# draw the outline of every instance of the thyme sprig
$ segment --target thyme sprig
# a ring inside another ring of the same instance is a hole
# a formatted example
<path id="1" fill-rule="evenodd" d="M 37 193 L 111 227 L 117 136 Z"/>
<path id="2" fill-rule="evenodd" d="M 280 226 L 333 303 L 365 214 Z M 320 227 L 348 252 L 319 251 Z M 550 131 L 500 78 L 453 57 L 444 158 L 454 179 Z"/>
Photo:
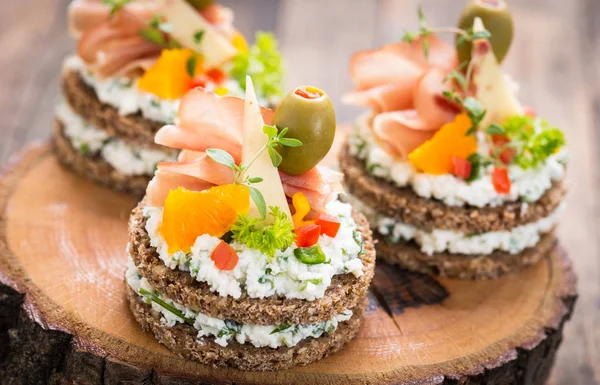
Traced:
<path id="1" fill-rule="evenodd" d="M 138 32 L 140 36 L 149 42 L 157 45 L 162 48 L 167 49 L 181 48 L 181 44 L 171 37 L 170 34 L 172 30 L 172 25 L 163 21 L 163 17 L 159 15 L 155 15 L 151 20 L 146 28 L 142 29 Z M 126 1 L 124 0 L 111 0 L 114 1 Z"/>
<path id="2" fill-rule="evenodd" d="M 258 209 L 263 219 L 266 219 L 267 206 L 262 193 L 251 185 L 264 181 L 259 177 L 250 177 L 247 172 L 265 150 L 268 152 L 271 162 L 274 167 L 278 167 L 282 161 L 281 155 L 277 152 L 276 148 L 281 147 L 298 147 L 302 145 L 302 142 L 293 138 L 285 138 L 289 128 L 285 128 L 280 131 L 275 126 L 265 125 L 262 130 L 268 137 L 267 141 L 251 159 L 246 164 L 236 165 L 232 156 L 224 150 L 212 148 L 206 149 L 206 154 L 214 161 L 230 168 L 233 174 L 234 184 L 243 184 L 249 187 L 251 197 Z"/>
<path id="3" fill-rule="evenodd" d="M 110 14 L 111 16 L 115 14 L 120 11 L 123 7 L 129 3 L 136 0 L 103 0 L 101 4 L 108 5 L 110 8 Z"/>
<path id="4" fill-rule="evenodd" d="M 467 42 L 471 42 L 477 39 L 489 39 L 491 37 L 491 33 L 485 29 L 475 32 L 472 28 L 465 30 L 454 27 L 436 27 L 434 28 L 430 27 L 425 16 L 422 6 L 420 5 L 418 9 L 419 29 L 415 31 L 406 31 L 403 36 L 402 40 L 409 43 L 412 43 L 421 38 L 423 38 L 423 45 L 424 55 L 427 60 L 429 57 L 429 43 L 426 38 L 432 34 L 447 33 L 458 35 L 457 44 L 461 45 Z"/>

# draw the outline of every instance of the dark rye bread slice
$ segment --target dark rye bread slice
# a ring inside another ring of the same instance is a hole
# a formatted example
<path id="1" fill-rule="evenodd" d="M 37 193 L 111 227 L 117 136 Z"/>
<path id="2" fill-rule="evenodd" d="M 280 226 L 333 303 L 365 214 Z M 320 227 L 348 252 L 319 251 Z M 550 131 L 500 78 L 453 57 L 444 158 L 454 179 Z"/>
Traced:
<path id="1" fill-rule="evenodd" d="M 65 136 L 63 124 L 59 120 L 55 120 L 54 125 L 54 133 L 53 137 L 54 151 L 59 161 L 64 165 L 76 173 L 119 192 L 124 192 L 138 197 L 142 197 L 151 178 L 150 175 L 129 176 L 122 173 L 109 164 L 98 155 L 92 156 L 86 156 L 73 147 L 69 139 Z"/>
<path id="2" fill-rule="evenodd" d="M 430 255 L 423 253 L 415 242 L 397 243 L 388 243 L 383 236 L 377 233 L 373 236 L 377 239 L 377 256 L 389 264 L 397 264 L 408 269 L 428 274 L 432 274 L 450 278 L 469 279 L 493 279 L 505 274 L 514 273 L 534 264 L 552 252 L 558 242 L 552 231 L 542 236 L 539 242 L 533 247 L 524 249 L 520 254 L 512 254 L 502 251 L 496 251 L 488 255 L 476 255 L 452 254 L 447 252 L 437 253 Z"/>
<path id="3" fill-rule="evenodd" d="M 236 342 L 231 342 L 225 347 L 218 345 L 213 338 L 204 338 L 201 342 L 196 339 L 197 331 L 193 327 L 186 324 L 180 324 L 170 327 L 162 323 L 160 313 L 153 310 L 151 306 L 144 303 L 141 299 L 128 285 L 128 297 L 130 308 L 136 320 L 144 330 L 152 332 L 157 340 L 178 355 L 184 358 L 200 362 L 215 367 L 229 367 L 251 371 L 266 371 L 281 370 L 296 366 L 306 365 L 325 357 L 338 351 L 355 336 L 359 329 L 362 315 L 366 305 L 366 299 L 353 309 L 353 315 L 350 320 L 340 323 L 337 329 L 329 334 L 325 334 L 318 338 L 308 338 L 293 347 L 282 347 L 275 349 L 268 347 L 257 348 L 250 344 L 240 344 Z"/>
<path id="4" fill-rule="evenodd" d="M 147 279 L 152 286 L 173 300 L 198 312 L 222 319 L 231 319 L 239 323 L 264 325 L 291 324 L 302 324 L 320 322 L 327 320 L 347 309 L 357 306 L 366 294 L 374 273 L 375 259 L 375 251 L 370 228 L 367 221 L 361 214 L 355 213 L 354 218 L 364 239 L 364 253 L 361 257 L 364 274 L 358 278 L 351 274 L 339 275 L 334 276 L 331 284 L 325 293 L 324 297 L 309 301 L 301 299 L 289 299 L 282 297 L 252 298 L 244 294 L 238 299 L 228 296 L 221 296 L 211 291 L 207 283 L 198 281 L 187 272 L 168 268 L 159 257 L 155 248 L 150 245 L 150 239 L 145 229 L 146 219 L 143 215 L 144 200 L 133 211 L 129 224 L 129 252 L 141 275 Z"/>
<path id="5" fill-rule="evenodd" d="M 410 187 L 402 188 L 380 178 L 374 177 L 368 174 L 363 161 L 350 155 L 347 143 L 339 154 L 339 161 L 341 170 L 344 174 L 344 181 L 350 193 L 375 210 L 389 217 L 396 218 L 403 222 L 425 230 L 441 229 L 467 233 L 479 233 L 495 231 L 508 231 L 518 226 L 533 222 L 546 217 L 552 213 L 562 201 L 566 193 L 562 183 L 555 183 L 537 202 L 529 203 L 527 210 L 523 212 L 521 208 L 523 202 L 519 201 L 507 203 L 497 207 L 449 206 L 438 200 L 419 197 Z"/>
<path id="6" fill-rule="evenodd" d="M 145 146 L 155 146 L 154 137 L 156 133 L 166 123 L 150 120 L 145 118 L 139 113 L 124 116 L 119 114 L 118 110 L 112 106 L 102 103 L 98 98 L 94 89 L 86 84 L 80 74 L 76 71 L 71 70 L 64 73 L 62 81 L 62 89 L 65 97 L 72 109 L 85 120 L 96 127 L 105 131 L 111 136 L 116 136 L 130 143 Z"/>

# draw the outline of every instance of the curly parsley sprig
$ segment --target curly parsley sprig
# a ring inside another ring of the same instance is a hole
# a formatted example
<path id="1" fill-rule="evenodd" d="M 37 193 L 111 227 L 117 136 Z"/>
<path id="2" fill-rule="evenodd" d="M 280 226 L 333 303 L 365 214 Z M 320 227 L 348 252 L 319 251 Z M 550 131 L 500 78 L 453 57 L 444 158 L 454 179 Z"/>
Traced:
<path id="1" fill-rule="evenodd" d="M 277 251 L 285 250 L 293 244 L 294 240 L 293 226 L 286 213 L 281 212 L 279 207 L 270 206 L 270 215 L 275 219 L 271 224 L 267 225 L 265 219 L 255 218 L 250 218 L 246 215 L 240 215 L 231 228 L 232 238 L 240 243 L 244 244 L 250 248 L 255 249 L 268 256 L 270 261 L 275 255 Z"/>
<path id="2" fill-rule="evenodd" d="M 259 177 L 249 177 L 248 170 L 263 152 L 267 151 L 274 167 L 278 167 L 282 163 L 282 158 L 275 148 L 280 147 L 298 147 L 302 145 L 302 142 L 293 138 L 285 138 L 289 128 L 285 128 L 280 131 L 275 126 L 265 125 L 262 130 L 268 137 L 267 143 L 263 145 L 250 161 L 244 164 L 238 166 L 231 155 L 225 151 L 220 149 L 210 148 L 206 150 L 206 154 L 214 161 L 230 168 L 233 174 L 234 184 L 243 184 L 249 187 L 251 197 L 260 212 L 263 219 L 266 217 L 267 206 L 261 191 L 250 185 L 262 182 L 263 179 Z"/>

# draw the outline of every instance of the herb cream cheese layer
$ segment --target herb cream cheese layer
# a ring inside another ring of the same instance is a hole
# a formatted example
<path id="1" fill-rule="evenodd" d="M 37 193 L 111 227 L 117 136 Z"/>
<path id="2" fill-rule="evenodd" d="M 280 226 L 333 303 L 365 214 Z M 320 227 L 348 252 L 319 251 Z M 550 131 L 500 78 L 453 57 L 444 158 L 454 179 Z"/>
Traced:
<path id="1" fill-rule="evenodd" d="M 321 236 L 318 243 L 327 258 L 327 262 L 313 265 L 302 263 L 294 254 L 295 245 L 277 252 L 274 258 L 270 258 L 257 250 L 252 249 L 233 240 L 230 245 L 237 253 L 239 261 L 233 270 L 227 271 L 218 269 L 211 258 L 212 252 L 222 239 L 205 234 L 198 237 L 189 254 L 181 251 L 170 254 L 166 243 L 160 233 L 163 208 L 146 207 L 143 214 L 147 219 L 146 228 L 151 240 L 151 246 L 155 247 L 161 260 L 170 268 L 188 271 L 196 280 L 207 283 L 213 291 L 222 296 L 231 296 L 239 299 L 244 292 L 251 298 L 263 298 L 273 296 L 311 300 L 323 297 L 334 276 L 342 274 L 352 274 L 357 277 L 363 276 L 363 264 L 359 257 L 363 250 L 362 237 L 352 217 L 352 209 L 350 205 L 337 201 L 332 201 L 327 206 L 327 213 L 338 218 L 340 222 L 340 228 L 335 238 Z"/>
<path id="2" fill-rule="evenodd" d="M 361 210 L 369 220 L 373 227 L 391 243 L 398 243 L 414 241 L 423 253 L 430 255 L 443 252 L 471 255 L 478 254 L 488 255 L 496 251 L 503 251 L 512 254 L 518 254 L 527 248 L 535 246 L 540 240 L 543 235 L 553 230 L 558 223 L 561 215 L 565 208 L 565 203 L 561 204 L 548 216 L 537 221 L 516 227 L 508 231 L 497 231 L 472 234 L 447 230 L 435 229 L 428 231 L 404 223 L 396 219 L 385 216 L 368 207 L 357 198 L 351 197 L 354 207 Z M 527 210 L 527 205 L 523 204 L 522 210 Z"/>
<path id="3" fill-rule="evenodd" d="M 392 182 L 400 187 L 411 187 L 416 194 L 427 199 L 433 198 L 441 201 L 450 206 L 460 206 L 469 205 L 478 207 L 491 206 L 499 206 L 505 203 L 519 200 L 530 203 L 534 202 L 541 198 L 552 185 L 564 178 L 568 156 L 567 149 L 562 149 L 557 153 L 548 157 L 544 163 L 538 167 L 525 170 L 516 165 L 508 165 L 508 172 L 512 187 L 508 194 L 500 194 L 495 190 L 491 176 L 494 168 L 491 166 L 482 170 L 482 177 L 470 183 L 451 174 L 435 175 L 418 172 L 408 161 L 397 161 L 387 154 L 377 143 L 366 123 L 368 118 L 364 115 L 359 120 L 349 140 L 350 145 L 349 150 L 351 155 L 364 160 L 368 172 L 372 175 Z M 488 151 L 488 147 L 481 135 L 478 135 L 478 152 L 484 154 Z"/>
<path id="4" fill-rule="evenodd" d="M 87 69 L 82 60 L 76 56 L 72 56 L 65 61 L 64 68 L 68 71 L 77 71 L 87 85 L 93 89 L 100 101 L 117 109 L 120 115 L 129 115 L 140 113 L 144 118 L 166 124 L 176 124 L 179 106 L 182 99 L 170 100 L 162 99 L 151 93 L 141 90 L 136 86 L 139 79 L 123 78 L 114 78 L 100 79 Z M 229 79 L 219 86 L 211 82 L 207 83 L 205 89 L 211 92 L 218 87 L 228 90 L 228 96 L 244 97 L 245 92 L 235 80 Z M 259 104 L 268 106 L 271 101 L 259 97 Z"/>
<path id="5" fill-rule="evenodd" d="M 158 150 L 146 148 L 134 147 L 119 138 L 110 136 L 104 131 L 89 124 L 74 112 L 65 101 L 59 101 L 56 110 L 56 117 L 64 125 L 64 132 L 73 147 L 86 156 L 99 156 L 118 171 L 126 175 L 153 175 L 157 163 L 162 162 L 175 161 L 177 156 Z"/>
<path id="6" fill-rule="evenodd" d="M 141 276 L 133 261 L 129 259 L 128 268 L 126 278 L 129 285 L 145 302 L 162 315 L 161 320 L 165 325 L 172 327 L 179 323 L 186 323 L 198 330 L 197 337 L 200 341 L 203 337 L 213 337 L 216 343 L 222 346 L 226 346 L 231 342 L 242 344 L 249 343 L 256 347 L 264 347 L 277 348 L 283 346 L 288 347 L 295 346 L 303 340 L 310 337 L 317 338 L 324 334 L 334 333 L 340 323 L 347 321 L 352 317 L 352 310 L 347 310 L 324 322 L 298 325 L 264 325 L 240 324 L 231 320 L 223 320 L 205 315 L 192 310 L 164 297 L 153 288 L 146 279 Z"/>

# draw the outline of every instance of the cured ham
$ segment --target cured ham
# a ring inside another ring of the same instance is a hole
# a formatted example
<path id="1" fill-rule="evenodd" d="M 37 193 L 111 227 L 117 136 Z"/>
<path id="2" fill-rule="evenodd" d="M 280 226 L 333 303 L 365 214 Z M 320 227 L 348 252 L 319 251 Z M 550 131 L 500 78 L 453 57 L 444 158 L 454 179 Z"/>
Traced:
<path id="1" fill-rule="evenodd" d="M 372 130 L 376 139 L 382 148 L 389 154 L 395 158 L 402 159 L 407 159 L 409 153 L 426 141 L 431 138 L 439 127 L 437 126 L 431 126 L 413 109 L 407 110 L 388 112 L 376 115 L 372 123 Z"/>
<path id="2" fill-rule="evenodd" d="M 325 206 L 338 195 L 344 191 L 341 182 L 342 178 L 342 174 L 325 167 L 318 166 L 305 173 L 297 176 L 291 176 L 281 172 L 280 175 L 285 193 L 288 197 L 292 197 L 296 192 L 302 192 L 307 198 L 313 210 L 320 211 L 325 211 Z"/>
<path id="3" fill-rule="evenodd" d="M 403 42 L 386 45 L 379 49 L 360 52 L 353 56 L 350 66 L 350 74 L 356 86 L 355 90 L 344 95 L 342 101 L 346 103 L 367 107 L 373 110 L 374 116 L 372 120 L 371 128 L 380 145 L 391 155 L 397 158 L 406 159 L 408 153 L 428 139 L 443 125 L 453 120 L 459 110 L 448 103 L 443 96 L 443 91 L 452 89 L 445 81 L 447 74 L 458 66 L 455 49 L 432 34 L 426 38 L 429 46 L 429 54 L 427 58 L 423 47 L 424 37 L 411 43 Z"/>
<path id="4" fill-rule="evenodd" d="M 178 113 L 179 119 L 177 126 L 165 126 L 159 130 L 155 138 L 155 143 L 169 147 L 202 152 L 209 148 L 219 148 L 229 153 L 237 163 L 241 162 L 242 154 L 242 139 L 244 103 L 243 99 L 232 97 L 219 97 L 200 88 L 189 91 L 182 100 Z M 273 111 L 266 108 L 260 108 L 266 125 L 272 123 Z"/>
<path id="5" fill-rule="evenodd" d="M 160 9 L 157 3 L 152 0 L 138 1 L 129 3 L 116 13 L 111 16 L 109 7 L 98 0 L 75 0 L 69 8 L 69 24 L 71 33 L 78 38 L 78 54 L 95 75 L 101 78 L 116 76 L 124 76 L 143 72 L 151 66 L 160 55 L 161 47 L 147 41 L 140 36 L 139 31 L 147 26 Z"/>
<path id="6" fill-rule="evenodd" d="M 177 126 L 165 126 L 157 133 L 155 141 L 159 144 L 184 150 L 180 153 L 177 162 L 159 163 L 154 180 L 148 187 L 147 193 L 154 206 L 162 206 L 169 190 L 180 186 L 195 191 L 201 191 L 216 185 L 233 183 L 232 171 L 228 168 L 215 162 L 205 154 L 206 148 L 218 148 L 229 152 L 238 165 L 241 161 L 241 142 L 239 138 L 243 137 L 244 99 L 232 97 L 219 97 L 198 87 L 190 92 L 182 100 L 179 111 L 179 122 Z M 342 191 L 341 178 L 340 174 L 323 167 L 317 167 L 302 175 L 292 176 L 279 172 L 285 194 L 290 197 L 297 192 L 304 192 L 314 210 L 323 210 L 326 204 Z M 266 124 L 271 124 L 274 111 L 261 107 L 261 113 Z M 176 180 L 181 177 L 181 184 Z"/>

